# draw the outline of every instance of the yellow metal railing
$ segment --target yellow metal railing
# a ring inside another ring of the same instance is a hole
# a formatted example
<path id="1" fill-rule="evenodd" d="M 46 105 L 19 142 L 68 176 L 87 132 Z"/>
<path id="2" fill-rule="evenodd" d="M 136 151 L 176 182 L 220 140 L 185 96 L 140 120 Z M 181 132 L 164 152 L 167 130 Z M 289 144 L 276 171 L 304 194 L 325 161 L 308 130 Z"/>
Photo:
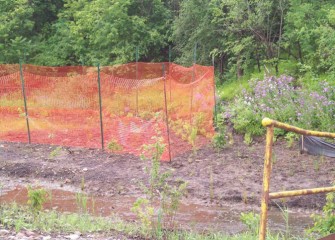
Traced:
<path id="1" fill-rule="evenodd" d="M 304 135 L 315 136 L 322 137 L 335 138 L 335 133 L 312 131 L 303 129 L 283 123 L 267 118 L 262 119 L 262 125 L 267 128 L 266 139 L 266 144 L 264 164 L 263 183 L 263 188 L 261 202 L 261 214 L 259 236 L 259 240 L 265 240 L 266 236 L 268 205 L 269 200 L 274 199 L 288 197 L 303 195 L 332 192 L 335 192 L 335 187 L 328 187 L 308 189 L 288 191 L 269 193 L 270 180 L 270 176 L 272 168 L 271 162 L 272 154 L 272 149 L 274 133 L 274 128 L 280 128 L 289 131 Z"/>

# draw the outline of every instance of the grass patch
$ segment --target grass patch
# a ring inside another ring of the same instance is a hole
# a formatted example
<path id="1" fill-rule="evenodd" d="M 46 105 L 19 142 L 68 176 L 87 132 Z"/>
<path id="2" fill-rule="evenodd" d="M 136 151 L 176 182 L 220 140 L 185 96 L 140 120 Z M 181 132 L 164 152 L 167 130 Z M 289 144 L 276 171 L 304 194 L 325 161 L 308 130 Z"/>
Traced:
<path id="1" fill-rule="evenodd" d="M 34 219 L 32 212 L 27 206 L 22 206 L 15 203 L 9 204 L 0 204 L 0 224 L 9 229 L 13 229 L 18 232 L 23 229 L 26 229 L 34 231 L 40 231 L 46 233 L 60 233 L 64 234 L 79 231 L 82 233 L 103 232 L 118 232 L 123 234 L 126 236 L 136 236 L 137 238 L 150 239 L 152 238 L 148 234 L 148 232 L 144 233 L 140 225 L 135 223 L 129 223 L 122 220 L 116 216 L 108 217 L 96 217 L 88 214 L 68 213 L 63 213 L 55 211 L 40 211 L 37 217 Z M 258 235 L 255 230 L 259 226 L 255 226 L 251 230 L 249 225 L 248 227 L 248 231 L 234 235 L 229 235 L 225 233 L 217 232 L 212 232 L 200 233 L 193 231 L 164 230 L 164 239 L 173 240 L 178 240 L 180 239 L 187 240 L 249 240 L 258 239 Z M 266 238 L 270 240 L 291 239 L 307 239 L 309 238 L 291 237 L 285 238 L 284 233 L 279 233 L 273 234 L 269 233 Z"/>
<path id="2" fill-rule="evenodd" d="M 246 78 L 247 79 L 243 79 L 232 81 L 227 81 L 225 82 L 221 85 L 217 87 L 217 91 L 219 95 L 220 98 L 225 101 L 229 101 L 231 100 L 243 90 L 241 89 L 245 89 L 249 87 L 248 83 L 248 79 Z"/>
<path id="3" fill-rule="evenodd" d="M 104 231 L 119 231 L 131 233 L 136 230 L 134 225 L 131 230 L 129 230 L 127 224 L 123 222 L 116 217 L 111 217 L 107 218 L 103 217 L 95 217 L 88 214 L 68 213 L 63 213 L 55 211 L 39 211 L 37 216 L 34 216 L 29 208 L 26 206 L 19 205 L 15 203 L 5 204 L 0 205 L 0 223 L 7 228 L 19 231 L 23 229 L 27 229 L 45 232 L 55 232 L 68 233 L 76 231 L 83 232 L 81 233 Z"/>

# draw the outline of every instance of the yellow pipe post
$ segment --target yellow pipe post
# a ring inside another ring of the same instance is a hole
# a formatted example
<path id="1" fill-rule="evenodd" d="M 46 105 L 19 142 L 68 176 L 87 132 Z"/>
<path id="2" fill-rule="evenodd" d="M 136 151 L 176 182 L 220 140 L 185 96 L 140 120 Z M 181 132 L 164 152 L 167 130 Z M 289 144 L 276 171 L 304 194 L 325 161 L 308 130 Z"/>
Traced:
<path id="1" fill-rule="evenodd" d="M 265 156 L 264 163 L 263 184 L 263 188 L 261 202 L 261 214 L 259 236 L 259 240 L 265 240 L 266 236 L 268 205 L 269 200 L 272 199 L 302 195 L 322 193 L 335 191 L 335 187 L 330 187 L 307 189 L 298 190 L 279 192 L 273 193 L 269 193 L 270 178 L 271 170 L 272 147 L 273 143 L 273 139 L 274 127 L 280 128 L 289 131 L 297 133 L 303 135 L 322 137 L 335 138 L 335 133 L 324 132 L 314 131 L 307 130 L 293 126 L 267 118 L 262 119 L 262 125 L 267 128 L 266 141 Z"/>
<path id="2" fill-rule="evenodd" d="M 268 118 L 264 118 L 262 121 L 262 125 L 265 127 L 271 126 L 272 125 L 275 127 L 283 129 L 287 131 L 294 132 L 298 134 L 312 136 L 320 137 L 335 138 L 335 133 L 324 132 L 314 131 L 307 130 L 300 128 L 287 124 L 273 120 Z"/>
<path id="3" fill-rule="evenodd" d="M 268 210 L 269 194 L 270 179 L 271 169 L 272 147 L 273 144 L 274 126 L 270 124 L 270 125 L 267 126 L 266 143 L 265 154 L 264 164 L 263 183 L 263 187 L 261 203 L 261 214 L 260 225 L 259 240 L 265 240 L 266 235 L 267 215 Z"/>

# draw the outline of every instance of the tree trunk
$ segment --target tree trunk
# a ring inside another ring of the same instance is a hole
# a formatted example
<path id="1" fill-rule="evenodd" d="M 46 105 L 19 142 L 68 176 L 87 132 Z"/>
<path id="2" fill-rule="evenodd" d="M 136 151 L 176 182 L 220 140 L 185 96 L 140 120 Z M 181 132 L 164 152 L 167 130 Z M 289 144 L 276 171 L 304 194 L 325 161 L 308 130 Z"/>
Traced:
<path id="1" fill-rule="evenodd" d="M 302 52 L 301 48 L 300 41 L 297 42 L 298 47 L 298 51 L 300 62 L 303 63 L 303 59 Z"/>
<path id="2" fill-rule="evenodd" d="M 240 56 L 238 56 L 237 59 L 237 78 L 240 79 L 242 77 L 244 73 L 242 67 L 241 69 Z"/>
<path id="3" fill-rule="evenodd" d="M 260 61 L 258 50 L 256 50 L 256 57 L 257 65 L 259 73 L 261 72 Z"/>
<path id="4" fill-rule="evenodd" d="M 277 60 L 275 64 L 276 75 L 280 74 L 279 73 L 279 67 L 278 69 L 279 60 Z"/>

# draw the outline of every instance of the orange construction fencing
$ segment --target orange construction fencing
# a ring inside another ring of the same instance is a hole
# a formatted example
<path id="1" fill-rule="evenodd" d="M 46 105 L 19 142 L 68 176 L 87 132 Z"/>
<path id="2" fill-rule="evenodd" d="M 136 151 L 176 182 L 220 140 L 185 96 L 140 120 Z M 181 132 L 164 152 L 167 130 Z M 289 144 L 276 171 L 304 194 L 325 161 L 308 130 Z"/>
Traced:
<path id="1" fill-rule="evenodd" d="M 185 152 L 208 143 L 214 134 L 213 123 L 213 111 L 215 103 L 214 94 L 214 68 L 197 65 L 187 68 L 171 63 L 143 63 L 139 62 L 115 66 L 93 67 L 72 66 L 68 67 L 48 67 L 29 65 L 0 65 L 0 141 L 19 142 L 25 142 L 94 148 L 100 148 L 119 153 L 130 153 L 138 155 L 142 152 L 141 145 L 153 143 L 152 137 L 159 134 L 163 137 L 166 148 L 163 154 L 162 160 L 168 160 Z"/>

